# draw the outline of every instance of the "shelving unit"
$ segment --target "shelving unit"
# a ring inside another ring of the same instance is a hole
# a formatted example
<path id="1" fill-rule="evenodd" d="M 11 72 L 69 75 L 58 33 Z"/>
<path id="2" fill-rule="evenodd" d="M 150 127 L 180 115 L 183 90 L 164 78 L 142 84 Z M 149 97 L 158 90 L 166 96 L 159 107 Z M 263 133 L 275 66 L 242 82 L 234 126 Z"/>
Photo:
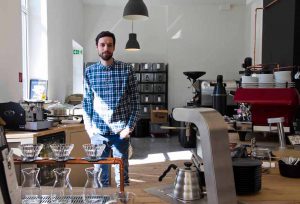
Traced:
<path id="1" fill-rule="evenodd" d="M 139 82 L 139 88 L 138 86 L 140 97 L 140 119 L 137 125 L 134 136 L 139 137 L 144 137 L 149 135 L 149 126 L 151 110 L 155 110 L 168 109 L 168 64 L 162 63 L 131 63 L 136 73 L 137 78 Z"/>

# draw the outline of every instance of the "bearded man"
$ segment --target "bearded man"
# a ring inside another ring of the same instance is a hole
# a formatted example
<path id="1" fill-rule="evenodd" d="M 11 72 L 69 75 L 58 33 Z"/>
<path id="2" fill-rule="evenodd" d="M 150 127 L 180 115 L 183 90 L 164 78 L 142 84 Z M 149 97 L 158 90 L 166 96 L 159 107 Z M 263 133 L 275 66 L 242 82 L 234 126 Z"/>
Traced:
<path id="1" fill-rule="evenodd" d="M 84 112 L 83 116 L 84 120 L 85 128 L 91 140 L 91 144 L 105 144 L 106 147 L 101 157 L 109 157 L 112 151 L 112 157 L 122 158 L 124 165 L 124 178 L 125 186 L 129 185 L 128 166 L 128 150 L 130 133 L 134 130 L 139 114 L 139 97 L 137 87 L 137 79 L 135 74 L 131 65 L 114 59 L 113 56 L 116 42 L 114 34 L 108 31 L 103 31 L 97 35 L 96 40 L 97 51 L 100 58 L 99 62 L 86 68 L 84 74 L 84 89 L 83 108 Z M 101 180 L 103 186 L 109 186 L 109 166 L 96 164 L 95 169 L 102 169 Z M 115 180 L 118 187 L 120 184 L 120 173 L 119 165 L 115 165 Z"/>

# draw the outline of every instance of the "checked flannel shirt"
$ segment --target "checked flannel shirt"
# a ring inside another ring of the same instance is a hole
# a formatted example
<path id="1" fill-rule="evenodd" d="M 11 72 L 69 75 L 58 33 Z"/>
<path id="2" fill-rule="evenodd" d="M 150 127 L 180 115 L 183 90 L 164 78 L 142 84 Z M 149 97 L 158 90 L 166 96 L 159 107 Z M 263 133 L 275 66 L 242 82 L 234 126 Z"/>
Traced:
<path id="1" fill-rule="evenodd" d="M 137 87 L 137 81 L 136 76 L 130 64 L 127 64 L 120 61 L 114 60 L 113 64 L 109 66 L 104 66 L 99 62 L 90 66 L 85 69 L 84 78 L 84 84 L 83 113 L 85 127 L 90 137 L 96 134 L 105 135 L 117 134 L 118 133 L 125 128 L 133 129 L 138 119 L 139 111 L 139 97 Z"/>

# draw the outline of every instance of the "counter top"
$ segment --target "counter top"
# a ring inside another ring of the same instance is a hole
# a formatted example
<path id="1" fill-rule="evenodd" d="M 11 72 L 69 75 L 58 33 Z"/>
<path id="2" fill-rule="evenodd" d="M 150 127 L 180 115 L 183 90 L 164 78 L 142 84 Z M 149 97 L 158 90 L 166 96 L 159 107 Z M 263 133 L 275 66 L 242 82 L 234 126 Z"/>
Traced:
<path id="1" fill-rule="evenodd" d="M 51 127 L 50 129 L 37 131 L 12 131 L 10 130 L 6 132 L 6 136 L 8 141 L 10 140 L 8 139 L 13 139 L 30 138 L 37 137 L 46 135 L 63 131 L 77 131 L 84 130 L 84 124 L 63 124 L 65 125 L 60 125 L 56 127 Z"/>

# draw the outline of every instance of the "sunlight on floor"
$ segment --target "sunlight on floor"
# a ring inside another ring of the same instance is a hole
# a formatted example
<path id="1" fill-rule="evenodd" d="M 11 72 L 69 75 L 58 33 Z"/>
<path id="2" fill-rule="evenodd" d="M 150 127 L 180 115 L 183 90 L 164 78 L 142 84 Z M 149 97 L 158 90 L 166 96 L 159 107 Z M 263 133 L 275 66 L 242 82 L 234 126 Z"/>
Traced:
<path id="1" fill-rule="evenodd" d="M 141 159 L 130 159 L 129 162 L 130 165 L 146 164 L 162 162 L 168 161 L 185 160 L 190 160 L 192 156 L 192 153 L 189 151 L 176 151 L 176 152 L 158 153 L 152 154 L 148 154 L 147 158 Z"/>

